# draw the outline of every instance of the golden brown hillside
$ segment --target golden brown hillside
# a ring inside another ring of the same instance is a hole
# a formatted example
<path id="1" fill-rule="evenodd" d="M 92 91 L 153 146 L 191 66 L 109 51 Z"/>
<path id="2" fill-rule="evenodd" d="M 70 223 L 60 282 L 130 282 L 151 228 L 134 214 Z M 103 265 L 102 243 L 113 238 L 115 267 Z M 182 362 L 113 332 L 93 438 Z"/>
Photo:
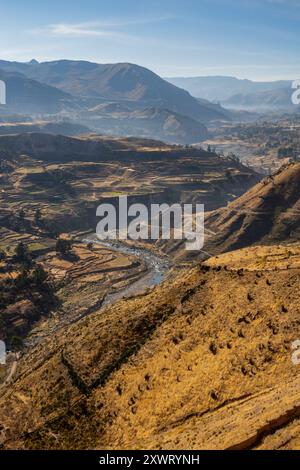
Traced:
<path id="1" fill-rule="evenodd" d="M 206 226 L 217 234 L 206 241 L 206 249 L 212 253 L 218 253 L 257 244 L 281 243 L 287 241 L 299 241 L 300 229 L 300 163 L 293 163 L 285 166 L 274 175 L 266 178 L 253 187 L 247 192 L 224 208 L 215 210 L 207 217 Z"/>
<path id="2" fill-rule="evenodd" d="M 46 338 L 18 361 L 15 376 L 0 391 L 1 440 L 3 448 L 36 448 L 207 449 L 300 448 L 300 392 L 299 367 L 292 363 L 291 343 L 300 338 L 299 303 L 300 247 L 252 248 L 223 255 L 187 271 L 179 271 L 172 282 L 166 281 L 148 294 L 119 302 L 88 317 Z"/>

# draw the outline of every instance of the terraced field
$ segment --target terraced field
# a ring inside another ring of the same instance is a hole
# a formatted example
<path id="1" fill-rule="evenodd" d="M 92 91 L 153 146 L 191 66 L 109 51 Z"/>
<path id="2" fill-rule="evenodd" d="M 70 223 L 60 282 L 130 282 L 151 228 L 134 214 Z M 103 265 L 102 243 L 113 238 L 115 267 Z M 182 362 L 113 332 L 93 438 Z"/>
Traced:
<path id="1" fill-rule="evenodd" d="M 298 370 L 291 360 L 291 343 L 299 338 L 299 247 L 297 243 L 299 186 L 298 181 L 299 165 L 289 165 L 273 177 L 265 179 L 240 198 L 236 198 L 258 180 L 257 175 L 235 161 L 192 149 L 163 147 L 161 152 L 150 143 L 140 142 L 129 152 L 132 141 L 112 141 L 87 138 L 89 153 L 72 161 L 68 147 L 58 151 L 60 161 L 50 161 L 44 147 L 38 152 L 35 136 L 25 156 L 15 149 L 14 157 L 7 155 L 1 176 L 1 249 L 0 282 L 5 294 L 1 301 L 1 332 L 12 346 L 7 367 L 1 370 L 0 407 L 0 446 L 5 449 L 87 449 L 203 449 L 299 448 L 299 389 Z M 208 210 L 209 229 L 223 228 L 223 232 L 208 238 L 208 244 L 220 254 L 202 263 L 200 254 L 183 258 L 181 246 L 168 246 L 159 242 L 154 246 L 120 246 L 97 244 L 92 236 L 96 223 L 95 211 L 100 201 L 115 202 L 120 194 L 127 194 L 130 202 L 203 202 Z M 21 241 L 34 265 L 28 267 L 18 256 Z M 63 254 L 58 249 L 58 240 L 70 241 L 70 252 Z M 265 213 L 272 215 L 263 234 L 259 231 L 261 218 Z M 109 143 L 115 150 L 108 155 L 99 154 L 98 142 L 104 148 Z M 231 247 L 237 247 L 255 245 L 238 251 L 221 254 Z M 150 284 L 154 274 L 160 275 L 158 285 Z M 45 298 L 53 301 L 45 310 Z M 90 145 L 97 147 L 97 153 L 91 152 Z M 236 217 L 241 223 L 236 231 Z M 280 234 L 280 245 L 274 246 Z M 264 240 L 268 246 L 258 246 Z"/>

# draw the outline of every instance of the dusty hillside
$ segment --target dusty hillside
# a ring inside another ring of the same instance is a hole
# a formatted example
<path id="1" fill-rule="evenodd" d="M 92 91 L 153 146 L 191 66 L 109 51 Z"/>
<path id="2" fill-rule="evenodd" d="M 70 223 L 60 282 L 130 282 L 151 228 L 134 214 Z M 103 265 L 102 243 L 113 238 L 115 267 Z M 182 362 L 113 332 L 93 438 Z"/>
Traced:
<path id="1" fill-rule="evenodd" d="M 300 448 L 300 414 L 299 368 L 291 362 L 291 343 L 300 338 L 299 303 L 300 248 L 292 247 L 253 248 L 215 258 L 188 271 L 181 271 L 173 282 L 167 282 L 147 295 L 120 302 L 87 318 L 48 338 L 19 361 L 13 381 L 0 390 L 0 418 L 2 426 L 2 444 L 4 448 L 145 448 L 154 449 Z"/>
<path id="2" fill-rule="evenodd" d="M 137 135 L 143 137 L 153 137 L 164 140 L 168 142 L 183 143 L 198 143 L 208 137 L 207 128 L 202 124 L 194 119 L 168 110 L 169 109 L 153 108 L 153 107 L 140 110 L 130 110 L 118 103 L 111 102 L 97 106 L 81 114 L 81 122 L 84 122 L 88 127 L 97 129 L 100 125 L 101 131 L 111 135 Z"/>
<path id="3" fill-rule="evenodd" d="M 217 234 L 207 239 L 206 250 L 212 253 L 222 252 L 249 246 L 253 244 L 265 244 L 299 240 L 300 232 L 300 162 L 286 166 L 274 175 L 266 178 L 253 187 L 247 192 L 224 208 L 212 212 L 207 218 L 206 226 Z"/>

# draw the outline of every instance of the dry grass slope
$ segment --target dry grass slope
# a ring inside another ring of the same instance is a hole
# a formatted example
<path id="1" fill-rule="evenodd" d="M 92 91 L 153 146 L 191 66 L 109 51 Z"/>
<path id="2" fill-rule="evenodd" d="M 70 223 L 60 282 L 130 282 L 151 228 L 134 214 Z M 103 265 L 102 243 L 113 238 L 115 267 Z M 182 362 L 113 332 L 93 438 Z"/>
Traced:
<path id="1" fill-rule="evenodd" d="M 224 208 L 212 212 L 207 218 L 206 226 L 218 234 L 207 240 L 206 249 L 214 253 L 218 253 L 257 244 L 275 244 L 287 241 L 291 242 L 299 240 L 300 214 L 300 189 L 299 185 L 300 175 L 300 163 L 293 163 L 284 167 L 274 175 L 266 178 L 253 187 L 247 192 Z"/>
<path id="2" fill-rule="evenodd" d="M 166 282 L 147 295 L 118 303 L 87 318 L 50 337 L 20 360 L 14 382 L 0 392 L 0 414 L 2 426 L 2 444 L 4 448 L 44 448 L 201 449 L 300 448 L 300 398 L 298 368 L 291 362 L 291 343 L 300 337 L 299 301 L 300 249 L 295 247 L 253 248 L 223 255 L 176 276 L 173 282 Z"/>

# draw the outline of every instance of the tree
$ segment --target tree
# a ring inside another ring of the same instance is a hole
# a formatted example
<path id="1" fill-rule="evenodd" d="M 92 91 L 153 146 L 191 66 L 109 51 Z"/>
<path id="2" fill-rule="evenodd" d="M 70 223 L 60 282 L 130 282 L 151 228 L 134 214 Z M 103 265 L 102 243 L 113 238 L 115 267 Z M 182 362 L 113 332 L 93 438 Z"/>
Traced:
<path id="1" fill-rule="evenodd" d="M 25 212 L 23 208 L 19 211 L 19 217 L 21 221 L 24 221 L 25 217 Z"/>
<path id="2" fill-rule="evenodd" d="M 21 337 L 17 336 L 12 336 L 12 338 L 10 340 L 10 346 L 13 351 L 17 351 L 21 350 L 24 344 L 23 339 Z"/>
<path id="3" fill-rule="evenodd" d="M 35 211 L 34 217 L 34 221 L 37 226 L 41 225 L 42 220 L 41 211 L 39 208 Z"/>
<path id="4" fill-rule="evenodd" d="M 33 283 L 39 288 L 44 287 L 46 282 L 48 278 L 48 274 L 47 273 L 42 266 L 38 265 L 34 270 L 32 273 L 31 278 Z"/>
<path id="5" fill-rule="evenodd" d="M 14 283 L 18 291 L 23 290 L 27 290 L 29 287 L 31 283 L 31 280 L 30 273 L 27 269 L 23 269 L 23 271 L 18 275 L 14 281 Z"/>
<path id="6" fill-rule="evenodd" d="M 72 244 L 70 240 L 59 238 L 56 243 L 56 252 L 61 255 L 64 256 L 68 255 L 71 253 L 72 249 Z"/>
<path id="7" fill-rule="evenodd" d="M 13 261 L 12 260 L 8 260 L 6 264 L 6 270 L 11 281 L 12 279 L 13 281 L 13 277 L 11 273 L 14 271 Z"/>
<path id="8" fill-rule="evenodd" d="M 22 242 L 20 242 L 17 246 L 15 252 L 15 261 L 16 261 L 22 264 L 30 264 L 31 262 L 31 256 L 29 252 L 28 247 Z"/>

